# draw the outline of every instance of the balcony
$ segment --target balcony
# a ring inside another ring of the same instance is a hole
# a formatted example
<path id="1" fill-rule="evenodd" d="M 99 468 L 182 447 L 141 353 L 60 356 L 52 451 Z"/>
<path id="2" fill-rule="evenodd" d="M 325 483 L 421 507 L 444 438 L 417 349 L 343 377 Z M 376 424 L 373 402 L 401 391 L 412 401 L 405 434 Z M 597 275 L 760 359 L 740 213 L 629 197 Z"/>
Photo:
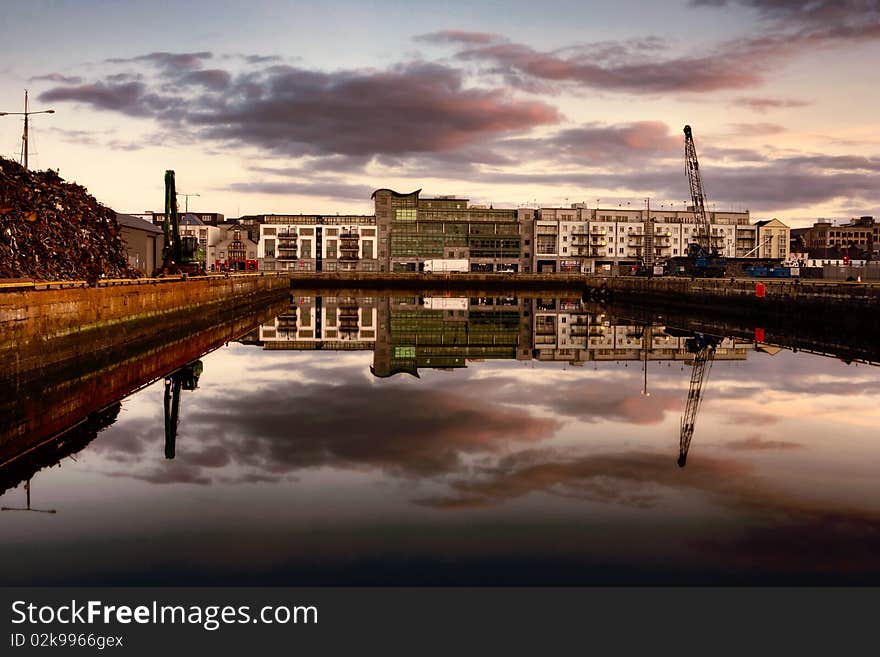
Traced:
<path id="1" fill-rule="evenodd" d="M 355 232 L 347 232 L 341 232 L 339 246 L 340 260 L 346 260 L 350 261 L 359 259 L 359 235 Z"/>

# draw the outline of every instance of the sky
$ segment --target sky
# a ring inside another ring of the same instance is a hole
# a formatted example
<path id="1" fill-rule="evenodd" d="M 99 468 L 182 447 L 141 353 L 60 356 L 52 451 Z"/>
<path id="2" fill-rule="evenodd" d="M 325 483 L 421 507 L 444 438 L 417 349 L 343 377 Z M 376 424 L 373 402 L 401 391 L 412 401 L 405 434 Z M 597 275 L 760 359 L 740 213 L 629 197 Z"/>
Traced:
<path id="1" fill-rule="evenodd" d="M 754 220 L 777 217 L 794 226 L 807 226 L 817 219 L 880 215 L 880 74 L 880 0 L 688 0 L 661 2 L 397 2 L 391 1 L 292 3 L 274 0 L 220 1 L 3 0 L 0 111 L 21 111 L 24 89 L 29 89 L 33 110 L 55 109 L 32 120 L 32 167 L 59 169 L 63 178 L 83 184 L 100 201 L 123 213 L 162 209 L 164 170 L 175 169 L 178 191 L 200 195 L 189 200 L 191 210 L 235 215 L 263 213 L 372 213 L 371 192 L 379 187 L 466 197 L 495 207 L 642 204 L 683 209 L 689 193 L 683 166 L 683 125 L 692 125 L 710 209 L 750 209 Z M 0 156 L 19 158 L 21 120 L 0 116 Z"/>

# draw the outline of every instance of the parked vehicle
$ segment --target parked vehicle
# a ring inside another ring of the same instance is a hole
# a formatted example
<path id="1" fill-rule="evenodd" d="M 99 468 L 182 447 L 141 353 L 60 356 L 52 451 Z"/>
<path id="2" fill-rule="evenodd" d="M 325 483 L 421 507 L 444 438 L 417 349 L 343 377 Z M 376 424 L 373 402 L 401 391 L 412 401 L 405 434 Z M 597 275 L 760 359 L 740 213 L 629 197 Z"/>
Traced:
<path id="1" fill-rule="evenodd" d="M 469 272 L 469 261 L 466 259 L 429 259 L 424 262 L 423 269 L 424 273 L 446 273 L 450 272 L 461 273 Z"/>

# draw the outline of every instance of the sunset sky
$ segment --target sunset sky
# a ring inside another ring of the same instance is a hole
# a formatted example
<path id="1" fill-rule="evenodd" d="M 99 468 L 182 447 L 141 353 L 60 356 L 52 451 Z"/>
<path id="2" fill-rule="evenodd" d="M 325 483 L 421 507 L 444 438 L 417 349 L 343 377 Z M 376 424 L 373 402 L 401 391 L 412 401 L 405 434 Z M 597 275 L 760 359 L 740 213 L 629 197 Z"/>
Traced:
<path id="1" fill-rule="evenodd" d="M 295 3 L 277 0 L 160 2 L 93 0 L 4 0 L 0 36 L 0 111 L 21 111 L 23 89 L 31 89 L 32 109 L 55 108 L 56 115 L 34 117 L 32 163 L 38 168 L 55 168 L 119 212 L 161 209 L 164 170 L 176 169 L 179 191 L 201 194 L 189 202 L 192 209 L 226 214 L 372 212 L 370 192 L 379 187 L 458 195 L 495 206 L 642 203 L 645 197 L 683 209 L 688 190 L 682 163 L 682 126 L 692 124 L 710 206 L 751 210 L 754 220 L 778 216 L 799 227 L 822 217 L 880 216 L 880 2 L 876 0 L 687 0 L 649 3 L 632 1 L 420 2 L 370 1 Z M 22 123 L 15 117 L 0 117 L 0 155 L 18 159 Z"/>

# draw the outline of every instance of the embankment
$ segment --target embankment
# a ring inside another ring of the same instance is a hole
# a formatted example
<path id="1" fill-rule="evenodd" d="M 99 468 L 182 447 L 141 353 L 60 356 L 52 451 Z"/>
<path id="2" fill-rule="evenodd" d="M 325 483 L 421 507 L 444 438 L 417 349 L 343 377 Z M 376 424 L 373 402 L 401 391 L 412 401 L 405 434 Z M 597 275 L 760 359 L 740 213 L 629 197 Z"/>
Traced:
<path id="1" fill-rule="evenodd" d="M 187 279 L 155 279 L 108 283 L 100 286 L 47 289 L 8 290 L 0 294 L 0 379 L 41 376 L 44 371 L 77 366 L 77 362 L 88 360 L 90 364 L 104 352 L 120 346 L 138 347 L 147 344 L 162 343 L 163 337 L 197 321 L 213 322 L 284 298 L 290 293 L 287 277 L 276 275 L 238 275 L 227 277 L 204 277 Z"/>

